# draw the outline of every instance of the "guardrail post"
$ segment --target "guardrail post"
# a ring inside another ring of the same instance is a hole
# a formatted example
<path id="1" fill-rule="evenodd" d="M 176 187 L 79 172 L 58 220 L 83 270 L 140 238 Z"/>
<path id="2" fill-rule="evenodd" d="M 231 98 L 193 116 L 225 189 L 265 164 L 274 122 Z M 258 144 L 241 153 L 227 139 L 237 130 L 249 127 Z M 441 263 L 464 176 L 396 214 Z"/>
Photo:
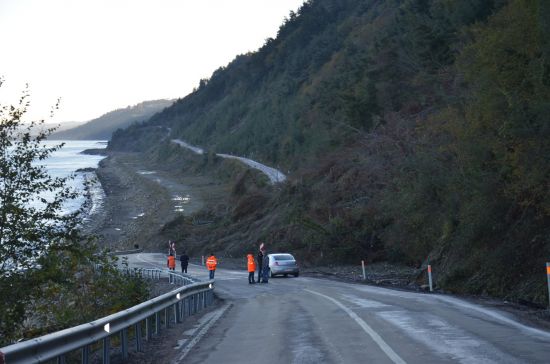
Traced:
<path id="1" fill-rule="evenodd" d="M 84 364 L 88 364 L 89 362 L 89 347 L 90 346 L 86 345 L 81 349 L 81 363 Z"/>
<path id="2" fill-rule="evenodd" d="M 110 340 L 109 336 L 103 339 L 103 348 L 102 363 L 105 364 L 109 364 L 110 362 Z"/>
<path id="3" fill-rule="evenodd" d="M 137 352 L 141 352 L 142 350 L 142 338 L 141 325 L 141 321 L 134 325 L 136 326 L 134 327 L 136 342 L 136 350 Z"/>
<path id="4" fill-rule="evenodd" d="M 173 312 L 174 320 L 174 324 L 177 324 L 178 322 L 177 304 L 176 302 L 173 306 Z"/>
<path id="5" fill-rule="evenodd" d="M 121 345 L 122 358 L 125 359 L 127 359 L 128 355 L 128 347 L 127 343 L 128 331 L 125 327 L 124 329 L 122 329 L 120 333 Z"/>
<path id="6" fill-rule="evenodd" d="M 366 276 L 365 265 L 364 260 L 361 261 L 362 265 L 362 270 L 363 276 L 363 280 L 366 280 Z"/>
<path id="7" fill-rule="evenodd" d="M 168 308 L 165 308 L 164 310 L 165 326 L 167 329 L 169 326 L 169 312 Z"/>
<path id="8" fill-rule="evenodd" d="M 65 355 L 62 355 L 57 358 L 57 363 L 60 364 L 64 364 L 66 363 L 66 359 Z"/>
<path id="9" fill-rule="evenodd" d="M 151 340 L 152 336 L 152 318 L 151 316 L 146 318 L 146 340 L 149 341 Z"/>
<path id="10" fill-rule="evenodd" d="M 155 327 L 155 334 L 157 334 L 157 336 L 160 332 L 160 327 L 161 321 L 160 316 L 160 312 L 159 312 L 155 313 L 156 324 Z"/>

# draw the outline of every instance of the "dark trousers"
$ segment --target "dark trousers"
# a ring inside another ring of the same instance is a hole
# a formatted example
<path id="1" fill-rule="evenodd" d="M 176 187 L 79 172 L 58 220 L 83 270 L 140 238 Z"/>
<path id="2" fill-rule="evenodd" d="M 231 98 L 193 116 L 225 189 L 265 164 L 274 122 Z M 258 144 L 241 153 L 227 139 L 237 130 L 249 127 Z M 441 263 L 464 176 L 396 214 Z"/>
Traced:
<path id="1" fill-rule="evenodd" d="M 182 268 L 182 273 L 187 273 L 187 265 L 183 266 L 182 264 L 181 270 Z"/>
<path id="2" fill-rule="evenodd" d="M 268 268 L 264 268 L 262 272 L 262 283 L 268 283 L 270 269 Z"/>
<path id="3" fill-rule="evenodd" d="M 249 276 L 248 279 L 249 283 L 255 283 L 254 278 L 254 272 L 249 272 Z"/>
<path id="4" fill-rule="evenodd" d="M 209 279 L 214 279 L 215 271 L 216 270 L 210 270 L 209 273 Z"/>
<path id="5" fill-rule="evenodd" d="M 261 281 L 262 273 L 262 269 L 261 265 L 258 269 L 258 277 L 257 281 L 259 282 Z"/>

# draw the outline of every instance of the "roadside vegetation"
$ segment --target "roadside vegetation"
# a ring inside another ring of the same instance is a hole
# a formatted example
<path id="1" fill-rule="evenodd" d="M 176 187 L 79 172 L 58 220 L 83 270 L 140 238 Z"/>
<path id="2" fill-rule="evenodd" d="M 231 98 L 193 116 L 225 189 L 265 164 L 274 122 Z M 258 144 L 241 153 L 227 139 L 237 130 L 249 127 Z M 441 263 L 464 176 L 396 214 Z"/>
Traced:
<path id="1" fill-rule="evenodd" d="M 0 346 L 90 321 L 142 302 L 148 295 L 148 287 L 142 280 L 122 276 L 115 268 L 115 260 L 97 248 L 92 237 L 82 235 L 80 231 L 82 220 L 87 210 L 87 205 L 72 213 L 63 213 L 63 204 L 78 196 L 78 192 L 67 187 L 67 178 L 52 178 L 40 163 L 62 146 L 47 147 L 42 143 L 54 130 L 44 128 L 44 121 L 24 123 L 23 118 L 29 104 L 29 96 L 25 91 L 17 105 L 0 105 Z"/>
<path id="2" fill-rule="evenodd" d="M 282 186 L 259 186 L 249 174 L 237 180 L 232 202 L 225 207 L 213 207 L 203 213 L 216 223 L 199 227 L 200 234 L 190 235 L 191 228 L 181 225 L 182 234 L 191 243 L 242 254 L 257 239 L 276 249 L 289 249 L 310 263 L 327 262 L 391 261 L 422 268 L 429 260 L 438 274 L 438 286 L 453 292 L 482 294 L 540 303 L 546 302 L 544 263 L 550 259 L 550 54 L 550 9 L 547 1 L 537 0 L 405 0 L 401 1 L 311 0 L 286 19 L 275 39 L 268 39 L 257 52 L 242 55 L 201 82 L 197 89 L 148 121 L 115 133 L 109 147 L 114 150 L 153 150 L 177 153 L 164 134 L 170 128 L 173 136 L 216 152 L 245 156 L 290 172 L 290 181 Z M 205 165 L 219 163 L 205 157 L 190 157 Z"/>

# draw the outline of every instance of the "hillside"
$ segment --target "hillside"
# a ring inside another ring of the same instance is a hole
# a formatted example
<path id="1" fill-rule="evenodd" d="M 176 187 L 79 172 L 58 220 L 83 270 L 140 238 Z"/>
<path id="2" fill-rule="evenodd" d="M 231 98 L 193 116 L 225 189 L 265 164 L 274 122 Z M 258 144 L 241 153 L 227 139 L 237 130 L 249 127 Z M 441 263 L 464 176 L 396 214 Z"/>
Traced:
<path id="1" fill-rule="evenodd" d="M 113 134 L 110 150 L 148 150 L 164 163 L 180 161 L 202 173 L 209 170 L 235 181 L 234 193 L 226 206 L 212 206 L 201 214 L 214 223 L 199 229 L 184 221 L 175 221 L 170 230 L 196 249 L 212 248 L 235 254 L 245 254 L 244 242 L 265 241 L 276 249 L 292 250 L 309 263 L 327 262 L 394 261 L 418 267 L 431 263 L 438 273 L 437 284 L 447 290 L 545 302 L 544 262 L 550 259 L 550 122 L 550 40 L 547 2 L 534 0 L 471 0 L 458 2 L 445 0 L 311 0 L 285 20 L 275 39 L 269 39 L 257 52 L 242 55 L 201 82 L 196 90 L 143 123 Z M 288 183 L 272 188 L 254 174 L 225 175 L 219 170 L 232 166 L 208 153 L 201 157 L 187 155 L 165 137 L 168 130 L 171 136 L 212 151 L 248 157 L 290 171 Z"/>
<path id="2" fill-rule="evenodd" d="M 66 130 L 61 130 L 53 134 L 49 139 L 58 140 L 109 140 L 113 132 L 118 129 L 125 128 L 134 123 L 147 120 L 154 114 L 171 105 L 174 100 L 155 100 L 142 102 L 136 105 L 112 111 L 76 127 Z"/>

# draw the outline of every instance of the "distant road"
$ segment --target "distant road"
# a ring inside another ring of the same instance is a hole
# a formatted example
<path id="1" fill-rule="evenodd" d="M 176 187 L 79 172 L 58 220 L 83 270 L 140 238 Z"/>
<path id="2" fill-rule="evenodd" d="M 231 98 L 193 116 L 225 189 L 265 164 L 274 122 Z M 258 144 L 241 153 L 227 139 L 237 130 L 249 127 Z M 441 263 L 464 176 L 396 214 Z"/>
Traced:
<path id="1" fill-rule="evenodd" d="M 527 326 L 517 321 L 511 314 L 482 306 L 449 296 L 425 294 L 306 277 L 270 279 L 268 284 L 249 285 L 244 267 L 242 271 L 217 269 L 215 293 L 233 305 L 190 352 L 185 359 L 187 363 L 428 363 L 550 363 L 550 332 Z M 164 267 L 166 257 L 162 254 L 142 254 L 128 255 L 131 265 L 146 267 Z M 191 265 L 190 274 L 208 277 L 205 267 Z"/>
<path id="2" fill-rule="evenodd" d="M 274 168 L 265 165 L 253 160 L 247 158 L 235 156 L 227 154 L 215 154 L 222 158 L 230 159 L 234 159 L 238 160 L 252 168 L 259 170 L 267 176 L 272 184 L 286 181 L 286 175 L 280 171 Z M 172 142 L 192 151 L 196 154 L 200 155 L 204 154 L 204 150 L 199 147 L 193 146 L 179 139 L 173 139 Z"/>

